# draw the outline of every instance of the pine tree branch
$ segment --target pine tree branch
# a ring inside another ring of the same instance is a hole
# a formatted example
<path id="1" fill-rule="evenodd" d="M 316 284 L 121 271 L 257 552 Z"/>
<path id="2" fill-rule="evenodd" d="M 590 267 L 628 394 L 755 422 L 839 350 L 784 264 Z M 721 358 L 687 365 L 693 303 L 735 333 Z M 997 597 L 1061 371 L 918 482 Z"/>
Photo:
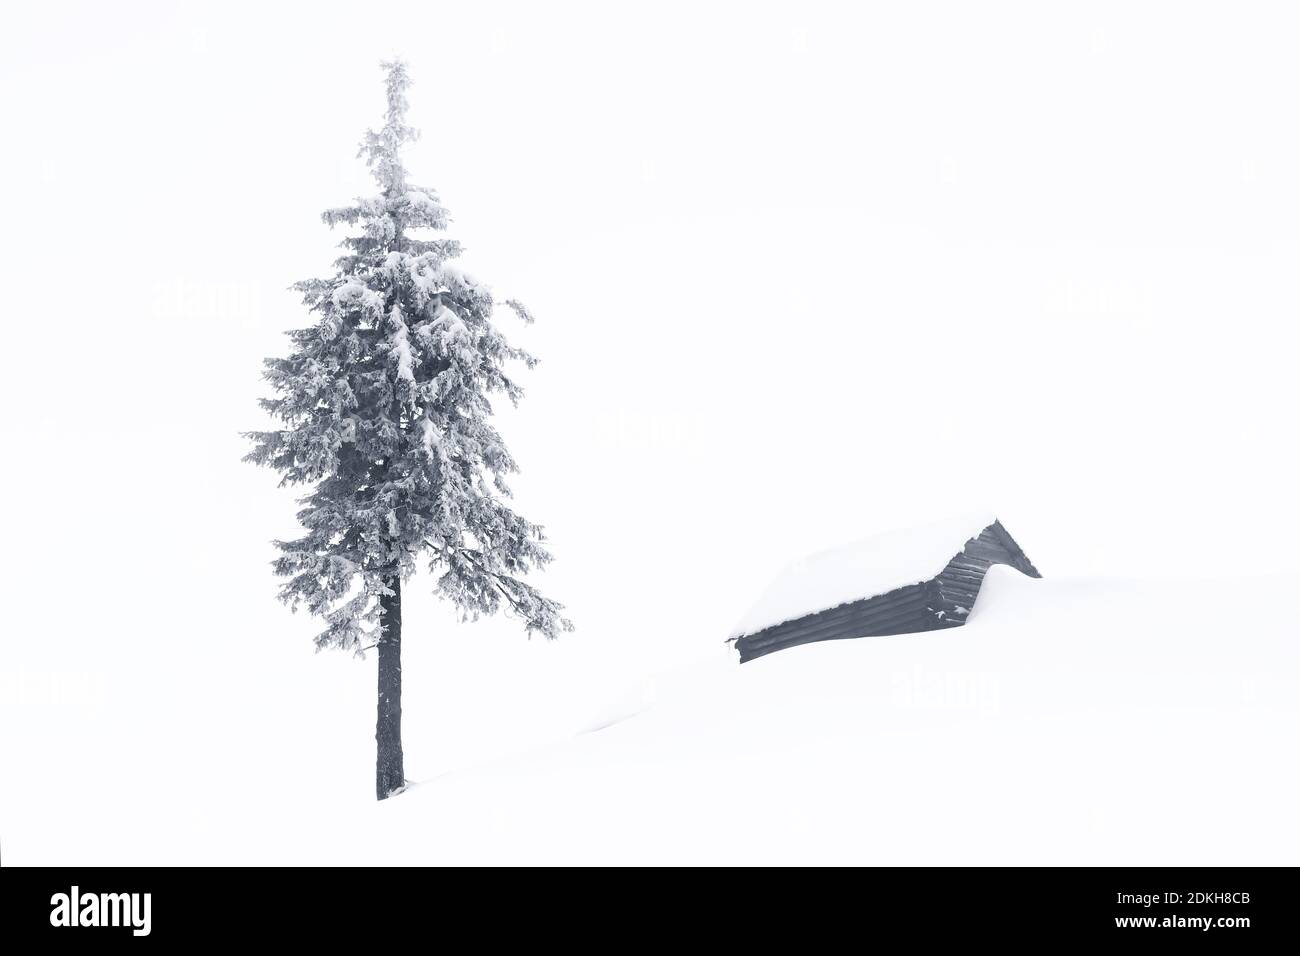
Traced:
<path id="1" fill-rule="evenodd" d="M 475 567 L 479 572 L 487 577 L 492 585 L 509 603 L 514 610 L 526 619 L 531 620 L 533 616 L 528 613 L 528 609 L 522 606 L 517 598 L 510 594 L 501 584 L 501 580 L 508 580 L 514 583 L 518 583 L 516 578 L 486 568 L 482 563 L 471 556 L 471 552 L 467 549 L 457 549 L 456 555 L 463 558 Z M 450 562 L 452 556 L 446 551 L 426 540 L 425 544 Z"/>

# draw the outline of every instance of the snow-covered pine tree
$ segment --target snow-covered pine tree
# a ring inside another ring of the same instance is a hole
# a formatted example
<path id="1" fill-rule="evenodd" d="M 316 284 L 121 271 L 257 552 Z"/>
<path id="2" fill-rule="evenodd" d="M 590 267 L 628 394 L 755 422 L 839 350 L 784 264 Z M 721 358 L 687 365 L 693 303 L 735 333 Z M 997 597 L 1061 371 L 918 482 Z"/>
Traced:
<path id="1" fill-rule="evenodd" d="M 535 358 L 510 344 L 492 323 L 494 300 L 489 290 L 451 263 L 462 251 L 455 240 L 428 235 L 447 228 L 447 215 L 434 190 L 409 182 L 399 151 L 418 134 L 406 123 L 408 75 L 404 62 L 386 62 L 387 111 L 383 128 L 366 133 L 360 148 L 381 192 L 322 214 L 326 224 L 356 227 L 331 278 L 297 283 L 315 324 L 290 332 L 292 355 L 267 360 L 265 375 L 276 395 L 260 403 L 284 428 L 248 434 L 255 446 L 246 459 L 282 472 L 282 485 L 310 486 L 298 516 L 305 536 L 280 543 L 274 571 L 285 578 L 281 599 L 323 617 L 328 626 L 315 640 L 319 648 L 378 651 L 377 798 L 384 799 L 404 785 L 401 725 L 401 585 L 426 557 L 438 591 L 470 619 L 504 610 L 520 618 L 527 629 L 550 638 L 571 627 L 557 605 L 521 578 L 551 560 L 541 528 L 511 510 L 506 476 L 517 466 L 490 420 L 493 392 L 517 403 L 522 391 L 505 369 L 514 360 L 532 368 Z M 505 301 L 524 323 L 533 321 L 522 304 Z"/>

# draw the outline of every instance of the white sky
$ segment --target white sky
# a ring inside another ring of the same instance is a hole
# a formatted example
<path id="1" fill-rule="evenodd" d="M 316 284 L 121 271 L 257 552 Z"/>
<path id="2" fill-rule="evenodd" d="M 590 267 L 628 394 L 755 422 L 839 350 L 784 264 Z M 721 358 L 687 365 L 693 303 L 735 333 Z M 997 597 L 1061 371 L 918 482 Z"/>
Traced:
<path id="1" fill-rule="evenodd" d="M 293 533 L 292 503 L 270 474 L 242 464 L 240 430 L 259 427 L 260 363 L 304 317 L 288 284 L 329 271 L 334 239 L 317 215 L 371 188 L 355 144 L 383 109 L 379 59 L 398 52 L 411 62 L 411 121 L 425 131 L 407 166 L 450 207 L 470 270 L 533 308 L 539 324 L 516 335 L 544 359 L 505 430 L 522 465 L 520 508 L 549 527 L 558 561 L 543 583 L 569 607 L 580 631 L 544 665 L 505 622 L 464 629 L 492 647 L 491 667 L 580 682 L 594 658 L 633 671 L 715 650 L 773 572 L 793 558 L 877 530 L 991 506 L 1045 575 L 1213 575 L 1297 567 L 1296 378 L 1300 196 L 1298 13 L 1287 5 L 1025 4 L 421 4 L 11 4 L 0 44 L 6 334 L 6 580 L 22 589 L 7 607 L 6 652 L 16 667 L 105 666 L 126 647 L 240 649 L 308 657 L 314 625 L 275 603 L 269 538 Z M 407 613 L 408 635 L 452 640 L 448 615 L 423 606 Z"/>

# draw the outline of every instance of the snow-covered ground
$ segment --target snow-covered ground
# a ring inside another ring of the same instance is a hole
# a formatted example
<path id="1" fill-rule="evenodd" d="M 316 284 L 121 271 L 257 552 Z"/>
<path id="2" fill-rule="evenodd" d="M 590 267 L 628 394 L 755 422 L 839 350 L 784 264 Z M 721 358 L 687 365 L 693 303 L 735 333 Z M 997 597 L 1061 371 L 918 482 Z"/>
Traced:
<path id="1" fill-rule="evenodd" d="M 365 733 L 329 738 L 329 725 L 310 735 L 292 709 L 244 698 L 228 701 L 229 721 L 202 721 L 186 706 L 171 718 L 209 728 L 225 739 L 185 740 L 171 767 L 112 727 L 89 727 L 78 737 L 98 750 L 64 777 L 34 781 L 23 802 L 25 825 L 5 833 L 6 860 L 16 863 L 927 863 L 1262 864 L 1294 862 L 1300 850 L 1300 773 L 1293 755 L 1300 726 L 1300 652 L 1291 615 L 1275 599 L 1284 581 L 1268 578 L 1166 581 L 1029 579 L 1001 566 L 991 571 L 971 622 L 956 630 L 805 646 L 739 666 L 728 652 L 638 684 L 601 706 L 572 708 L 530 750 L 420 778 L 406 793 L 380 805 L 368 793 L 369 743 Z M 408 708 L 407 737 L 416 747 L 470 730 L 422 722 L 419 706 Z M 409 666 L 408 695 L 416 700 L 430 686 L 425 671 Z M 145 757 L 134 777 L 105 772 Z"/>

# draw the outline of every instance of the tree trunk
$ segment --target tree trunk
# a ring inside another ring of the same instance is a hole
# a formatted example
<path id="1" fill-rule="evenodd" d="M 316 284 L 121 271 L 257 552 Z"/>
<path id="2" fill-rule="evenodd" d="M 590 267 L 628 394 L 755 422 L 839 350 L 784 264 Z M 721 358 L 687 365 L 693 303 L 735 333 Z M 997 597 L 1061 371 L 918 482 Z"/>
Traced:
<path id="1" fill-rule="evenodd" d="M 381 634 L 378 644 L 378 712 L 376 734 L 377 750 L 376 799 L 383 800 L 402 788 L 405 784 L 401 738 L 401 587 L 400 574 L 395 574 L 387 583 L 393 594 L 380 599 Z"/>

